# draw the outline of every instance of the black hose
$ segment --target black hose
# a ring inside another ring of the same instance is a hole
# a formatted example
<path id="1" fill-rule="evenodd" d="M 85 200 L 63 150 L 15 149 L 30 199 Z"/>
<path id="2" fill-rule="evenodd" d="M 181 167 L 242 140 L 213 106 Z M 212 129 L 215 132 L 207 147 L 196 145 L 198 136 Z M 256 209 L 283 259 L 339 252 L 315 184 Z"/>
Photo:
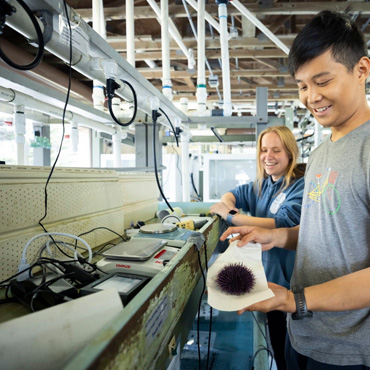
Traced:
<path id="1" fill-rule="evenodd" d="M 178 147 L 179 147 L 178 136 L 171 121 L 166 113 L 160 108 L 159 107 L 160 112 L 162 112 L 165 116 L 169 122 L 171 126 L 173 133 L 174 134 L 177 146 Z"/>
<path id="2" fill-rule="evenodd" d="M 16 69 L 21 70 L 29 70 L 35 68 L 42 60 L 44 53 L 44 40 L 42 32 L 36 18 L 26 3 L 23 2 L 23 0 L 16 0 L 19 4 L 26 12 L 33 24 L 37 35 L 38 41 L 38 50 L 34 59 L 32 62 L 26 65 L 19 65 L 15 63 L 6 56 L 0 46 L 0 57 L 10 66 Z"/>
<path id="3" fill-rule="evenodd" d="M 114 122 L 123 127 L 126 127 L 130 125 L 134 120 L 136 116 L 137 112 L 137 98 L 136 93 L 133 87 L 128 81 L 124 80 L 121 79 L 120 81 L 127 85 L 130 88 L 133 95 L 134 101 L 134 113 L 132 117 L 129 122 L 125 123 L 120 122 L 115 116 L 112 107 L 112 98 L 113 100 L 115 90 L 120 87 L 112 78 L 108 78 L 106 83 L 107 93 L 108 105 L 108 109 L 111 116 L 114 121 Z"/>
<path id="4" fill-rule="evenodd" d="M 157 162 L 156 155 L 156 139 L 155 141 L 156 133 L 156 123 L 158 115 L 157 111 L 153 109 L 152 113 L 153 125 L 153 157 L 155 173 L 156 180 L 158 188 L 162 197 L 169 208 L 173 213 L 174 211 L 170 204 L 166 198 L 161 187 L 158 176 Z"/>

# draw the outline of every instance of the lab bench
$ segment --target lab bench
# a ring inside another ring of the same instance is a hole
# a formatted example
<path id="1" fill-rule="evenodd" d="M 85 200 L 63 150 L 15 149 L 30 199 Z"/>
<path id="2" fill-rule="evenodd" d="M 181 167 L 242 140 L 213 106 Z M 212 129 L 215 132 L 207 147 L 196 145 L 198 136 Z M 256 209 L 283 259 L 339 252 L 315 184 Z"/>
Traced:
<path id="1" fill-rule="evenodd" d="M 180 362 L 180 353 L 186 342 L 188 334 L 191 329 L 198 310 L 199 303 L 204 287 L 203 275 L 208 261 L 217 249 L 222 222 L 218 217 L 214 216 L 200 230 L 205 240 L 198 249 L 192 242 L 187 242 L 178 252 L 123 309 L 119 314 L 109 321 L 106 326 L 89 340 L 87 345 L 78 352 L 66 366 L 58 367 L 69 370 L 92 369 L 165 369 L 175 367 L 175 361 Z M 204 203 L 174 203 L 174 207 L 181 207 L 185 214 L 192 214 L 197 215 L 208 212 L 210 204 Z M 2 317 L 2 321 L 26 314 L 25 309 L 14 303 L 7 306 L 8 310 L 2 307 L 2 313 L 11 309 L 12 313 Z M 256 326 L 253 329 L 253 350 L 256 350 L 264 338 Z M 260 356 L 255 363 L 256 368 L 262 369 L 267 368 L 267 356 Z M 158 210 L 165 208 L 164 204 L 159 204 Z M 262 317 L 261 324 L 264 329 Z"/>
<path id="2" fill-rule="evenodd" d="M 66 369 L 71 369 L 165 369 L 172 358 L 176 353 L 176 348 L 184 346 L 189 331 L 196 315 L 203 284 L 202 272 L 199 264 L 200 260 L 204 272 L 206 267 L 206 257 L 210 258 L 218 242 L 219 234 L 219 221 L 215 216 L 201 230 L 205 240 L 199 251 L 196 246 L 187 242 L 164 268 L 155 275 L 152 279 L 123 310 L 121 315 L 117 318 L 98 335 L 92 339 L 91 343 L 73 359 Z"/>

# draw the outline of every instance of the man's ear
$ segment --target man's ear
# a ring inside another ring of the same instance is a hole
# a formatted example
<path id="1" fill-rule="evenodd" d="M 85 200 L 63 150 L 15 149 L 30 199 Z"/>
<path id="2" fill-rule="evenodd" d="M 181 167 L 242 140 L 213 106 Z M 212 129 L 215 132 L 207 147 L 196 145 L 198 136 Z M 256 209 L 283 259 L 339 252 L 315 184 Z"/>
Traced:
<path id="1" fill-rule="evenodd" d="M 366 83 L 366 81 L 370 73 L 370 59 L 367 57 L 362 57 L 357 64 L 355 68 L 356 70 L 356 75 L 358 78 L 359 85 L 360 84 Z"/>

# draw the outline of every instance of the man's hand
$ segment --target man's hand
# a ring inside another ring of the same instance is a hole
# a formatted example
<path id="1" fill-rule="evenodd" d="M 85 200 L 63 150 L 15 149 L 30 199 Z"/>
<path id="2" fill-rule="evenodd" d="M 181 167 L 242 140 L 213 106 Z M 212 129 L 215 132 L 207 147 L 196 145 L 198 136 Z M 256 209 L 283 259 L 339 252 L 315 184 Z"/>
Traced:
<path id="1" fill-rule="evenodd" d="M 238 311 L 238 314 L 242 314 L 246 311 L 252 311 L 269 312 L 275 310 L 283 311 L 292 313 L 296 311 L 296 307 L 293 293 L 289 290 L 279 285 L 269 282 L 268 287 L 272 290 L 275 295 L 275 297 L 270 298 L 266 300 L 256 303 L 243 309 Z"/>
<path id="2" fill-rule="evenodd" d="M 239 240 L 240 241 L 236 244 L 241 247 L 245 245 L 250 242 L 260 243 L 263 251 L 268 250 L 276 246 L 275 229 L 266 229 L 258 227 L 250 226 L 240 226 L 236 227 L 230 227 L 221 235 L 220 240 L 222 241 L 226 240 L 229 235 L 236 234 L 240 234 L 230 239 L 230 243 L 235 240 Z"/>
<path id="3" fill-rule="evenodd" d="M 238 211 L 239 210 L 234 207 L 230 208 L 223 202 L 219 202 L 219 203 L 214 204 L 210 207 L 210 211 L 212 214 L 216 214 L 226 220 L 228 214 L 230 210 L 235 210 L 237 213 Z"/>

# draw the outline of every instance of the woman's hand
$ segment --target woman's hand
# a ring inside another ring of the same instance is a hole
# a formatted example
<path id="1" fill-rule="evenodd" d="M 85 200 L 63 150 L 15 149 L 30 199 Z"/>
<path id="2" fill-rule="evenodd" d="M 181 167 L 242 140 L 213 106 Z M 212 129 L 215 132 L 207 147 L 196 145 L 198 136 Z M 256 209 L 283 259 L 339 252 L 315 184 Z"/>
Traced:
<path id="1" fill-rule="evenodd" d="M 236 207 L 230 208 L 223 202 L 213 204 L 210 208 L 210 212 L 213 214 L 216 214 L 226 220 L 230 210 L 234 210 L 238 213 L 238 209 L 234 208 Z"/>
<path id="2" fill-rule="evenodd" d="M 223 241 L 227 239 L 227 237 L 233 234 L 239 234 L 229 240 L 231 241 L 238 240 L 240 241 L 236 244 L 240 247 L 245 245 L 250 242 L 260 243 L 263 251 L 269 250 L 270 249 L 277 245 L 275 235 L 277 229 L 266 229 L 258 227 L 250 226 L 240 226 L 236 227 L 230 227 L 221 235 L 220 240 Z"/>

